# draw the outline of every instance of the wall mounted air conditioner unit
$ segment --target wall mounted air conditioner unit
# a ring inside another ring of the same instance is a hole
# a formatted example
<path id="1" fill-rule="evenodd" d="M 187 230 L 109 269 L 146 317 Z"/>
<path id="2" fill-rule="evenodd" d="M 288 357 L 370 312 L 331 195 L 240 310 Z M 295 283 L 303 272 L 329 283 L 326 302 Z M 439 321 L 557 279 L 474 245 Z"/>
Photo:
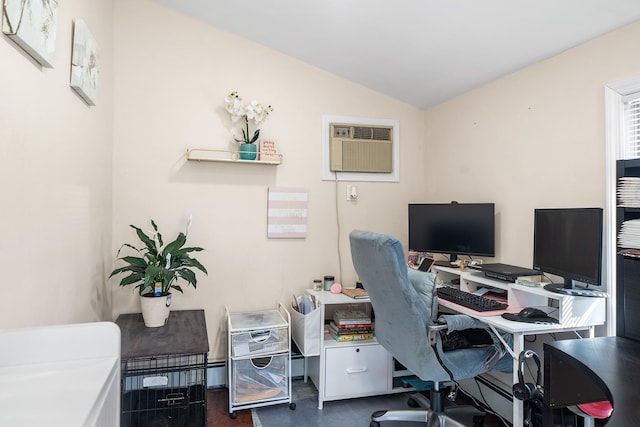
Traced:
<path id="1" fill-rule="evenodd" d="M 384 126 L 330 123 L 330 170 L 336 172 L 356 172 L 379 173 L 393 173 L 393 126 Z"/>

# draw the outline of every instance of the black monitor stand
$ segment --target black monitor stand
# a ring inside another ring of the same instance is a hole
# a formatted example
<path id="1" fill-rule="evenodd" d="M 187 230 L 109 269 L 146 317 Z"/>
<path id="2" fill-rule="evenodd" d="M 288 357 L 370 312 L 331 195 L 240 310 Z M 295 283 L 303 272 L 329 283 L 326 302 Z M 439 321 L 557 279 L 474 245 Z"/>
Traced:
<path id="1" fill-rule="evenodd" d="M 597 290 L 584 288 L 575 286 L 567 287 L 565 283 L 552 283 L 544 286 L 544 289 L 553 292 L 566 295 L 575 296 L 594 297 L 605 298 L 607 293 Z"/>

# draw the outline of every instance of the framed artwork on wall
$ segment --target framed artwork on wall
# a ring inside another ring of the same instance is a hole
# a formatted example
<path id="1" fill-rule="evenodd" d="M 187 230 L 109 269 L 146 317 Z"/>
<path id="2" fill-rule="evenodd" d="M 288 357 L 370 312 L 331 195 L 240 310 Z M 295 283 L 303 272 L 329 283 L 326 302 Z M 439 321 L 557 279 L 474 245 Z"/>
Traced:
<path id="1" fill-rule="evenodd" d="M 268 188 L 267 238 L 283 238 L 285 239 L 296 238 L 306 239 L 307 232 L 308 194 L 306 190 L 295 188 Z"/>
<path id="2" fill-rule="evenodd" d="M 98 46 L 96 41 L 84 21 L 77 18 L 74 22 L 71 74 L 70 85 L 83 99 L 89 105 L 96 105 L 96 100 L 98 88 Z"/>
<path id="3" fill-rule="evenodd" d="M 2 23 L 2 31 L 12 40 L 43 66 L 53 69 L 57 24 L 58 0 L 3 0 Z"/>

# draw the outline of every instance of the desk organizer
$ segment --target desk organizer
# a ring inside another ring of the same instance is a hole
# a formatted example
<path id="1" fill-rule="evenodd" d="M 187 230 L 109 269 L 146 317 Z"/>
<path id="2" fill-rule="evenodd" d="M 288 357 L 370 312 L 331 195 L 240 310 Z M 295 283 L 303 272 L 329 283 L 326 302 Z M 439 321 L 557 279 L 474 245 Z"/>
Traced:
<path id="1" fill-rule="evenodd" d="M 292 338 L 301 353 L 304 357 L 317 356 L 320 354 L 320 345 L 322 326 L 321 328 L 322 317 L 321 308 L 317 308 L 304 315 L 292 308 L 289 311 L 291 316 Z"/>

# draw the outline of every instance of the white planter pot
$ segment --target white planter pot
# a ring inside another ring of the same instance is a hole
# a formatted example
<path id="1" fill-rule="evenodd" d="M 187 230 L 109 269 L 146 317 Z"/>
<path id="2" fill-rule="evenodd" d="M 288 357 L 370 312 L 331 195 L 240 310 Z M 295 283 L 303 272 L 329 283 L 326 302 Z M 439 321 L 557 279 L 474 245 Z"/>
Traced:
<path id="1" fill-rule="evenodd" d="M 171 293 L 170 295 L 157 297 L 152 295 L 147 296 L 143 295 L 140 296 L 142 315 L 146 327 L 161 327 L 165 325 L 169 317 L 171 300 Z"/>

